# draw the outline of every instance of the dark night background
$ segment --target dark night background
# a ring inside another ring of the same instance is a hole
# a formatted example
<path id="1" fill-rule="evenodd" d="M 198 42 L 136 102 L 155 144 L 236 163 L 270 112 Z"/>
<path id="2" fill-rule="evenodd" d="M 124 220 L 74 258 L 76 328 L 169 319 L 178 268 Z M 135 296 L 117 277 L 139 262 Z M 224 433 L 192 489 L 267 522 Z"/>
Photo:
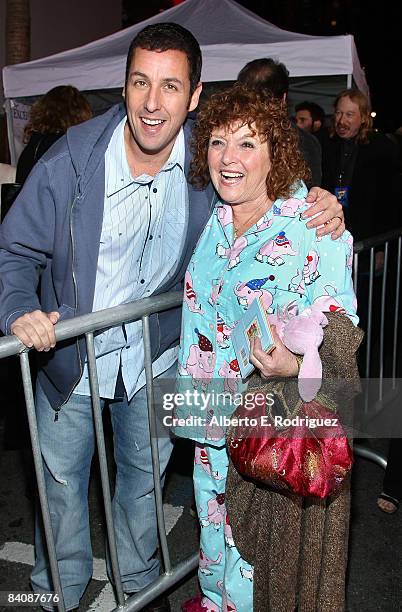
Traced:
<path id="1" fill-rule="evenodd" d="M 330 35 L 353 34 L 361 64 L 365 70 L 370 91 L 373 110 L 377 112 L 375 127 L 383 131 L 392 132 L 402 125 L 402 104 L 397 92 L 400 88 L 399 79 L 401 75 L 400 64 L 402 57 L 401 36 L 402 38 L 401 4 L 398 0 L 392 1 L 373 2 L 364 0 L 236 0 L 242 5 L 279 27 L 288 30 L 314 35 Z M 123 26 L 127 26 L 152 16 L 160 11 L 178 4 L 180 0 L 148 0 L 143 6 L 139 6 L 138 0 L 123 0 Z"/>

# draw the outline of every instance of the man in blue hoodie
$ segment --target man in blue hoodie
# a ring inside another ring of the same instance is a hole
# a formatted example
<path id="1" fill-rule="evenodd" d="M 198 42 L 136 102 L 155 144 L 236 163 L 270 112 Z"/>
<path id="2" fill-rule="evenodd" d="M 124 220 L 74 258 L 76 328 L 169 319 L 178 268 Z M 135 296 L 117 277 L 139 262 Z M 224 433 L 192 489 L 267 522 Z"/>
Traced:
<path id="1" fill-rule="evenodd" d="M 201 90 L 201 51 L 192 33 L 174 23 L 149 25 L 133 39 L 128 54 L 124 92 L 125 106 L 115 106 L 103 115 L 71 129 L 39 160 L 0 229 L 0 321 L 3 332 L 16 334 L 26 346 L 39 350 L 41 358 L 36 399 L 39 434 L 66 610 L 76 609 L 92 573 L 92 554 L 90 541 L 87 492 L 94 440 L 85 345 L 83 338 L 55 345 L 54 325 L 60 320 L 181 288 L 186 266 L 214 203 L 213 189 L 195 190 L 186 179 L 190 164 L 189 141 L 192 125 L 186 114 L 196 108 Z M 113 428 L 117 474 L 113 505 L 119 563 L 125 593 L 138 592 L 158 576 L 157 538 L 144 373 L 144 360 L 140 322 L 133 322 L 97 335 L 95 342 L 101 401 L 109 406 Z M 176 309 L 150 317 L 154 376 L 173 377 L 180 326 L 180 311 Z M 318 189 L 312 191 L 311 201 L 318 200 L 311 213 L 323 211 L 320 218 L 309 222 L 314 226 L 330 221 L 322 230 L 339 236 L 343 230 L 342 210 L 334 197 Z M 36 561 L 31 580 L 36 593 L 52 591 L 42 534 L 38 527 L 36 535 Z M 163 475 L 172 449 L 170 439 L 159 439 L 161 470 Z M 169 610 L 168 599 L 159 599 L 146 610 Z M 40 277 L 40 297 L 36 295 Z"/>

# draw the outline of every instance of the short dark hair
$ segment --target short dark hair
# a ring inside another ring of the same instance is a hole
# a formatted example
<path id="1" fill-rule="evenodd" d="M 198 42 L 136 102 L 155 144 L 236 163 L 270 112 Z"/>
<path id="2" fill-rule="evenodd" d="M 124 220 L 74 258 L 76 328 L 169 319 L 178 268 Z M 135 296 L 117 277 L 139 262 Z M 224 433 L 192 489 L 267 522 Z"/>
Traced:
<path id="1" fill-rule="evenodd" d="M 192 95 L 201 77 L 202 60 L 200 47 L 198 42 L 190 31 L 178 24 L 169 22 L 165 22 L 147 26 L 143 29 L 135 36 L 130 45 L 127 56 L 125 79 L 125 84 L 127 85 L 131 63 L 135 50 L 138 48 L 154 51 L 178 50 L 186 54 L 189 66 L 190 90 L 191 95 Z"/>
<path id="2" fill-rule="evenodd" d="M 250 61 L 242 68 L 237 77 L 238 81 L 249 87 L 261 88 L 267 91 L 276 98 L 282 98 L 284 94 L 288 92 L 289 88 L 289 72 L 284 64 L 271 58 L 261 58 Z"/>
<path id="3" fill-rule="evenodd" d="M 295 112 L 306 110 L 310 113 L 313 121 L 320 121 L 323 125 L 325 118 L 325 113 L 322 107 L 316 103 L 311 101 L 303 101 L 295 106 Z"/>

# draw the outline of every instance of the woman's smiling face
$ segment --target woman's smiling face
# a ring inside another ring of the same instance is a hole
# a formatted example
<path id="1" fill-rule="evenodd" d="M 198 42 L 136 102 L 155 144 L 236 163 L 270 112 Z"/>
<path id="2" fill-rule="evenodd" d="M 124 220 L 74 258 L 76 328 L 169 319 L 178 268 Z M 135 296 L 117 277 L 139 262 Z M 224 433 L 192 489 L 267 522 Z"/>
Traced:
<path id="1" fill-rule="evenodd" d="M 260 139 L 254 124 L 250 128 L 246 125 L 233 125 L 214 129 L 210 137 L 208 151 L 208 162 L 211 179 L 222 200 L 232 205 L 260 203 L 267 197 L 266 179 L 271 167 L 271 162 L 268 143 Z"/>

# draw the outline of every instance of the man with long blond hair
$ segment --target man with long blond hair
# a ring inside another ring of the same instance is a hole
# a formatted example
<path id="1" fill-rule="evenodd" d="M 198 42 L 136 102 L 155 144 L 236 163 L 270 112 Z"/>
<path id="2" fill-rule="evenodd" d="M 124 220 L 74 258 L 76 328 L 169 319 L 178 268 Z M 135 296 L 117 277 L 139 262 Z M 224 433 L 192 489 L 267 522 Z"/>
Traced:
<path id="1" fill-rule="evenodd" d="M 323 187 L 335 194 L 343 205 L 348 228 L 357 240 L 370 237 L 393 227 L 394 212 L 396 205 L 388 194 L 387 214 L 378 214 L 378 205 L 383 199 L 384 189 L 387 185 L 387 191 L 396 184 L 396 147 L 385 135 L 373 130 L 370 102 L 366 95 L 357 89 L 350 88 L 340 92 L 334 101 L 334 114 L 331 129 L 330 137 L 323 147 Z"/>

